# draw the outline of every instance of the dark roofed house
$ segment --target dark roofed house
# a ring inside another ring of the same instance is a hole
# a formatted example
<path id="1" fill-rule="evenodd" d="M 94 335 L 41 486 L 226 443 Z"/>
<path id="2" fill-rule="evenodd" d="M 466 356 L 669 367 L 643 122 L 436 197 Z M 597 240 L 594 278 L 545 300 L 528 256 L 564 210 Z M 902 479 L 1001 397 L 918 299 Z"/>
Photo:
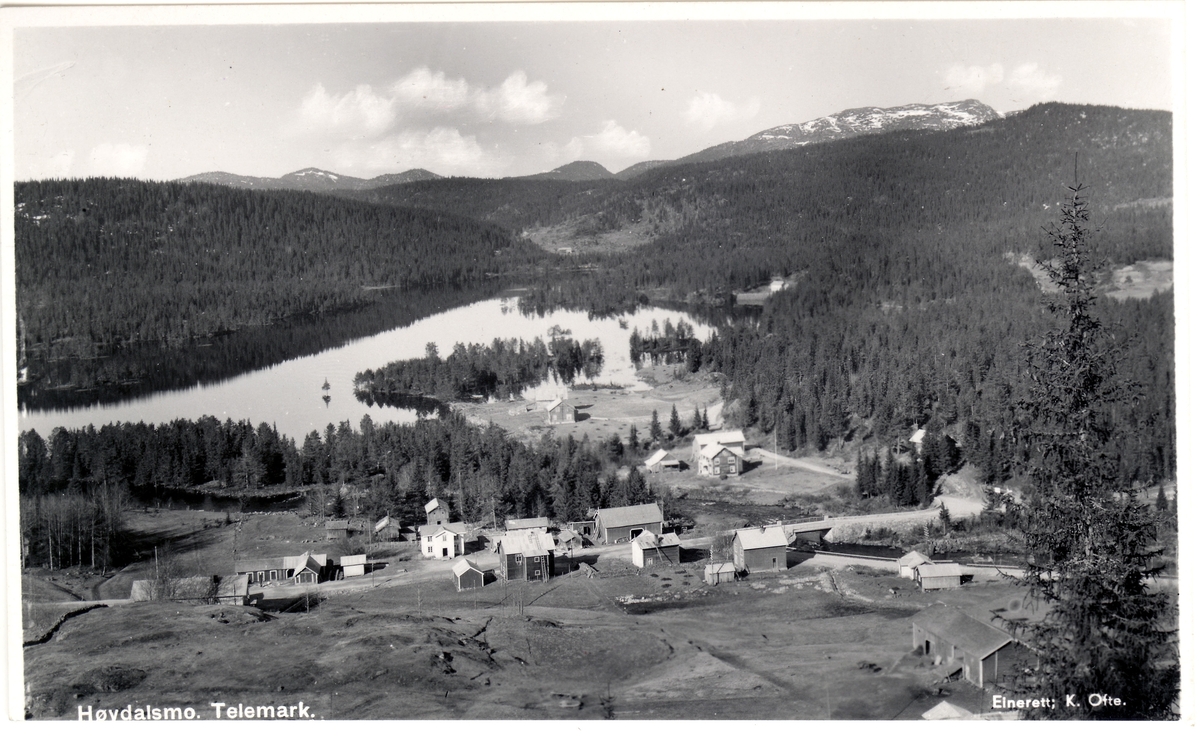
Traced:
<path id="1" fill-rule="evenodd" d="M 663 531 L 663 513 L 656 503 L 644 504 L 598 510 L 596 514 L 596 537 L 602 544 L 629 541 L 646 531 L 661 535 Z"/>
<path id="2" fill-rule="evenodd" d="M 781 525 L 772 525 L 755 528 L 740 529 L 735 532 L 733 551 L 734 562 L 737 569 L 753 572 L 787 570 L 786 550 L 788 542 L 786 533 Z"/>
<path id="3" fill-rule="evenodd" d="M 633 564 L 640 568 L 657 565 L 670 564 L 678 565 L 680 561 L 680 541 L 677 535 L 673 533 L 659 535 L 649 531 L 644 531 L 631 541 Z"/>
<path id="4" fill-rule="evenodd" d="M 1000 673 L 1015 655 L 1014 641 L 1006 632 L 977 620 L 958 610 L 936 604 L 913 617 L 913 647 L 926 656 L 931 656 L 941 672 L 948 676 L 961 669 L 964 679 L 983 689 L 985 682 L 995 683 Z"/>
<path id="5" fill-rule="evenodd" d="M 541 532 L 534 530 L 523 530 L 506 533 L 497 544 L 497 552 L 500 558 L 499 574 L 507 580 L 547 580 L 555 574 L 554 551 L 555 546 L 552 536 L 547 532 Z"/>

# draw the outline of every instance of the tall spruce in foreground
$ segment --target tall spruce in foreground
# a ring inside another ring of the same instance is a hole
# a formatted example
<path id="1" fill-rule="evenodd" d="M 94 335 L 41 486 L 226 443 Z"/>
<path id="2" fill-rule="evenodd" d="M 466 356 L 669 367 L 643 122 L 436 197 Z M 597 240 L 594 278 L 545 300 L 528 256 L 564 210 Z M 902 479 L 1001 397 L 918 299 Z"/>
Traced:
<path id="1" fill-rule="evenodd" d="M 1136 387 L 1115 383 L 1117 346 L 1111 335 L 1093 314 L 1104 266 L 1094 255 L 1087 226 L 1089 211 L 1080 185 L 1075 185 L 1052 235 L 1054 258 L 1041 264 L 1057 289 L 1045 299 L 1053 325 L 1037 344 L 1027 345 L 1030 393 L 1022 405 L 1021 431 L 1030 452 L 1032 487 L 1022 514 L 1028 558 L 1024 579 L 1039 615 L 1015 627 L 1017 636 L 1037 655 L 1032 675 L 1014 688 L 1031 696 L 1056 698 L 1057 709 L 1031 712 L 1030 716 L 1045 718 L 1172 719 L 1180 682 L 1176 607 L 1170 594 L 1151 591 L 1147 583 L 1157 575 L 1154 519 L 1119 480 L 1113 449 L 1113 407 L 1138 400 Z M 1089 694 L 1109 695 L 1123 705 L 1088 706 Z"/>

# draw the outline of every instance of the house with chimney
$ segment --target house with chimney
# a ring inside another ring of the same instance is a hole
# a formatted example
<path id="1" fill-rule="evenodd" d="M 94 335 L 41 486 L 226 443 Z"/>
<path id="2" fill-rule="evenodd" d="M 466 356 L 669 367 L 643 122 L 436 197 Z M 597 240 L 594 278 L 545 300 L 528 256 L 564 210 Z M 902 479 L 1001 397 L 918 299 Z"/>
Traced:
<path id="1" fill-rule="evenodd" d="M 698 434 L 693 438 L 692 451 L 692 460 L 696 465 L 698 474 L 702 476 L 736 476 L 743 472 L 745 467 L 745 438 L 741 429 L 721 432 Z"/>

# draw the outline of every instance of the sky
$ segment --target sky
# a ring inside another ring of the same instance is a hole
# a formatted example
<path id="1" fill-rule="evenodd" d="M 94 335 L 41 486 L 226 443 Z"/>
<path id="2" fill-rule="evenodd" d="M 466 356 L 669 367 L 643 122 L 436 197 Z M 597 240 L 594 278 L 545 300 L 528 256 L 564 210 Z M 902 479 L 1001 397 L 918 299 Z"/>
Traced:
<path id="1" fill-rule="evenodd" d="M 162 181 L 215 170 L 270 178 L 310 166 L 364 178 L 421 167 L 442 175 L 497 177 L 540 173 L 576 160 L 594 160 L 614 172 L 644 160 L 671 159 L 783 124 L 799 123 L 850 108 L 977 99 L 1004 113 L 1046 101 L 1172 109 L 1171 27 L 1166 20 L 1138 18 L 759 20 L 645 20 L 628 10 L 631 20 L 464 21 L 33 27 L 15 24 L 13 43 L 15 179 L 122 175 Z"/>

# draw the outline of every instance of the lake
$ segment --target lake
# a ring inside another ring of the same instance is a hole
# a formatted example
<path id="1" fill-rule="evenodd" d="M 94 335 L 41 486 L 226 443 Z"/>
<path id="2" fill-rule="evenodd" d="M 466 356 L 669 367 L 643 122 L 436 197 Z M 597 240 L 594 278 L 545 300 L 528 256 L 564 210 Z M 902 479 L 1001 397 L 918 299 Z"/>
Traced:
<path id="1" fill-rule="evenodd" d="M 629 335 L 635 328 L 645 335 L 653 324 L 688 322 L 700 341 L 709 338 L 714 328 L 678 310 L 645 306 L 632 315 L 591 319 L 582 311 L 558 310 L 542 315 L 522 315 L 517 308 L 517 298 L 510 296 L 483 300 L 449 310 L 324 351 L 240 375 L 228 380 L 179 390 L 162 391 L 133 400 L 68 409 L 19 411 L 18 422 L 21 431 L 32 429 L 47 438 L 55 427 L 77 428 L 123 422 L 165 423 L 178 418 L 196 419 L 203 415 L 273 424 L 278 431 L 298 441 L 313 430 L 323 433 L 326 424 L 348 421 L 356 428 L 364 415 L 370 415 L 374 423 L 415 421 L 416 410 L 365 404 L 354 398 L 354 375 L 367 368 L 379 368 L 392 361 L 423 357 L 428 343 L 436 343 L 440 355 L 449 355 L 456 343 L 491 343 L 495 338 L 546 339 L 553 328 L 568 332 L 577 340 L 600 340 L 605 356 L 603 371 L 594 381 L 644 389 L 629 356 Z M 563 388 L 552 379 L 524 393 L 528 400 L 549 400 L 561 395 Z"/>

